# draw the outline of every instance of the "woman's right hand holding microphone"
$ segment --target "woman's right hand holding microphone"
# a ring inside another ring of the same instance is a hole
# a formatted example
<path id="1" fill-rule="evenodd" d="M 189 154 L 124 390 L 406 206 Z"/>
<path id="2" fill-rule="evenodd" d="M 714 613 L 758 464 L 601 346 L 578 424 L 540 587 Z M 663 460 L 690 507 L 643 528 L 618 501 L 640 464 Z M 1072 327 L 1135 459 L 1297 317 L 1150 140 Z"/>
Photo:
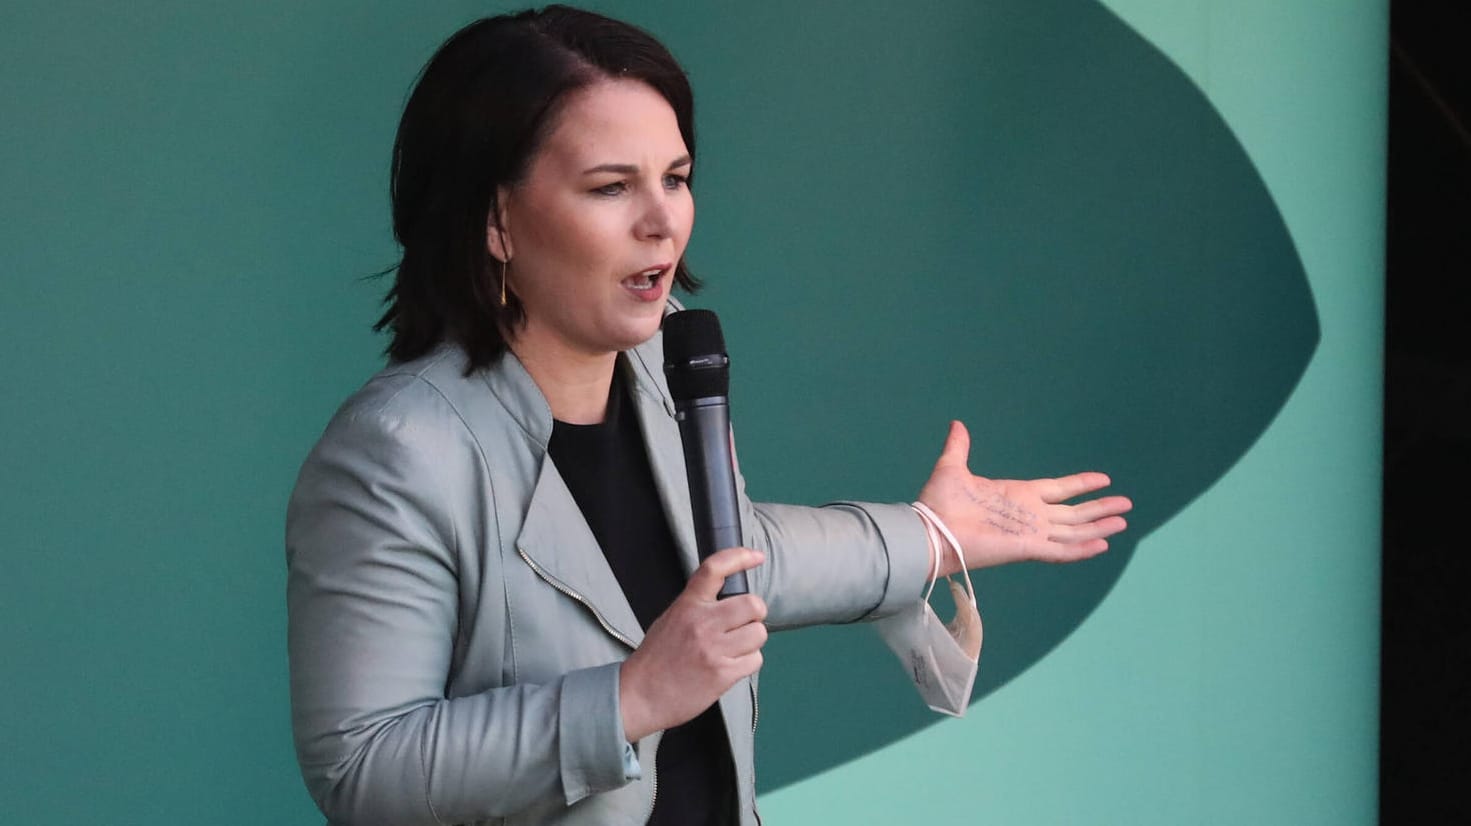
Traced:
<path id="1" fill-rule="evenodd" d="M 726 576 L 756 567 L 765 560 L 762 551 L 738 547 L 721 550 L 707 558 L 691 576 L 685 588 L 664 613 L 648 628 L 643 641 L 622 665 L 620 672 L 620 697 L 625 736 L 631 744 L 652 733 L 685 723 L 702 713 L 738 681 L 758 671 L 762 664 L 761 648 L 769 636 L 764 623 L 767 607 L 761 598 L 753 594 L 717 599 Z"/>

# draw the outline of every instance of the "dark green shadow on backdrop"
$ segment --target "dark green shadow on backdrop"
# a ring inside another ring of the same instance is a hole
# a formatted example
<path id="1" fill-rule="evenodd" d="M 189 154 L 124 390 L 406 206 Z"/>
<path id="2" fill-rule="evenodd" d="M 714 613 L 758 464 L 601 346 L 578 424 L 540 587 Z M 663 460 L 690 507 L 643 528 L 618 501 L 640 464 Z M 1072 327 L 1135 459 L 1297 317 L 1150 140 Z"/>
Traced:
<path id="1" fill-rule="evenodd" d="M 455 27 L 500 5 L 211 4 L 12 3 L 0 17 L 1 251 L 6 268 L 0 321 L 11 347 L 3 366 L 5 576 L 0 581 L 7 760 L 0 795 L 17 822 L 316 823 L 291 757 L 284 654 L 282 512 L 296 467 L 337 403 L 375 368 L 380 342 L 368 334 L 382 285 L 359 280 L 394 260 L 387 229 L 386 165 L 399 106 L 417 68 Z M 1319 334 L 1302 269 L 1266 190 L 1222 122 L 1178 70 L 1100 7 L 1084 0 L 936 2 L 914 12 L 867 0 L 843 4 L 601 3 L 657 32 L 689 67 L 700 103 L 699 219 L 690 259 L 711 286 L 698 302 L 721 310 L 735 362 L 735 415 L 751 493 L 771 500 L 909 499 L 922 480 L 951 416 L 971 424 L 978 471 L 1015 477 L 1099 466 L 1139 502 L 1130 539 L 1099 560 L 1065 569 L 1023 567 L 980 576 L 988 636 L 976 697 L 1027 669 L 1088 616 L 1130 561 L 1134 542 L 1201 493 L 1250 446 L 1292 389 Z M 774 637 L 763 682 L 760 777 L 766 791 L 847 760 L 934 722 L 870 632 L 844 627 Z"/>
<path id="2" fill-rule="evenodd" d="M 1137 502 L 1129 533 L 1104 556 L 1076 567 L 1021 566 L 979 574 L 978 585 L 987 634 L 974 696 L 980 698 L 1024 671 L 1062 641 L 1103 600 L 1133 556 L 1136 542 L 1205 491 L 1250 447 L 1286 400 L 1317 346 L 1319 328 L 1307 280 L 1281 216 L 1250 160 L 1206 98 L 1176 66 L 1103 7 L 1087 0 L 993 0 L 904 7 L 890 3 L 796 4 L 764 14 L 749 6 L 712 8 L 695 26 L 667 26 L 656 11 L 644 15 L 691 66 L 701 103 L 700 216 L 690 262 L 711 284 L 697 302 L 722 312 L 733 361 L 733 413 L 751 495 L 779 501 L 913 498 L 937 452 L 949 417 L 966 420 L 974 438 L 972 468 L 991 476 L 1025 477 L 1103 468 Z M 826 628 L 776 635 L 766 650 L 758 757 L 762 789 L 769 791 L 864 754 L 943 718 L 927 710 L 874 634 L 862 628 Z"/>

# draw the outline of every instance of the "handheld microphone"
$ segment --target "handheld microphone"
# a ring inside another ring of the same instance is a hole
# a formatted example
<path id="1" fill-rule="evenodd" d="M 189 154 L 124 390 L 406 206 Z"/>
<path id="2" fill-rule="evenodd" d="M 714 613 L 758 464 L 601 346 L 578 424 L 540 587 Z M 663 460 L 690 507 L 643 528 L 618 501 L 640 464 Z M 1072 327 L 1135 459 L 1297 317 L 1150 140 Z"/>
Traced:
<path id="1" fill-rule="evenodd" d="M 691 309 L 669 314 L 663 321 L 666 378 L 674 401 L 685 457 L 698 552 L 701 561 L 720 549 L 743 545 L 731 449 L 728 394 L 729 362 L 718 318 L 709 310 Z M 749 593 L 745 571 L 727 577 L 719 593 L 720 598 Z"/>

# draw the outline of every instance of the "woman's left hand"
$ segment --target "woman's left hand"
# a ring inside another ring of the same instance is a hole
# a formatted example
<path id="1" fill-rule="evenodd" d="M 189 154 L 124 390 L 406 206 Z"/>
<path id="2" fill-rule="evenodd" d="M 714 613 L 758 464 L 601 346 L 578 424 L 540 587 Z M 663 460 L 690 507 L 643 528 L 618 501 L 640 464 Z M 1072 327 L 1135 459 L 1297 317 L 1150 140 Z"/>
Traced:
<path id="1" fill-rule="evenodd" d="M 971 440 L 963 424 L 953 421 L 941 455 L 918 498 L 938 515 L 960 542 L 967 568 L 980 568 L 1027 560 L 1070 562 L 1092 557 L 1108 549 L 1107 537 L 1126 529 L 1122 514 L 1132 509 L 1132 502 L 1124 496 L 1110 496 L 1068 505 L 1067 500 L 1108 487 L 1110 480 L 1104 473 L 1086 472 L 1053 479 L 1019 480 L 995 480 L 971 474 L 967 466 Z M 956 573 L 959 569 L 953 554 L 947 554 L 940 567 L 943 574 Z"/>

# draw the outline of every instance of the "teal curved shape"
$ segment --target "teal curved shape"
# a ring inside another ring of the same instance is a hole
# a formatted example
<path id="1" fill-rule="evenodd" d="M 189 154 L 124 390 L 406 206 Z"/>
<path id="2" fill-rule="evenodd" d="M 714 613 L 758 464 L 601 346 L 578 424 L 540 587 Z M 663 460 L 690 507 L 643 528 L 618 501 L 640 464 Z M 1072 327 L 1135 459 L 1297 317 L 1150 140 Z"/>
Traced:
<path id="1" fill-rule="evenodd" d="M 935 3 L 917 11 L 877 2 L 846 3 L 841 18 L 819 7 L 789 6 L 769 19 L 751 6 L 715 11 L 697 27 L 672 31 L 645 17 L 689 65 L 701 95 L 701 213 L 691 259 L 712 286 L 697 302 L 722 312 L 733 357 L 733 405 L 746 475 L 754 499 L 818 502 L 836 498 L 909 499 L 922 483 L 950 416 L 966 420 L 974 437 L 972 468 L 991 476 L 1026 477 L 1102 468 L 1138 503 L 1127 535 L 1099 559 L 1068 567 L 1016 566 L 978 576 L 987 637 L 974 697 L 981 698 L 1035 664 L 1088 618 L 1134 558 L 1136 543 L 1212 486 L 1258 438 L 1292 392 L 1317 347 L 1320 326 L 1304 270 L 1273 199 L 1241 146 L 1201 91 L 1167 58 L 1102 6 L 1088 0 L 996 0 Z M 825 628 L 778 635 L 768 644 L 757 755 L 765 792 L 868 753 L 942 718 L 927 710 L 873 633 L 857 628 Z"/>

